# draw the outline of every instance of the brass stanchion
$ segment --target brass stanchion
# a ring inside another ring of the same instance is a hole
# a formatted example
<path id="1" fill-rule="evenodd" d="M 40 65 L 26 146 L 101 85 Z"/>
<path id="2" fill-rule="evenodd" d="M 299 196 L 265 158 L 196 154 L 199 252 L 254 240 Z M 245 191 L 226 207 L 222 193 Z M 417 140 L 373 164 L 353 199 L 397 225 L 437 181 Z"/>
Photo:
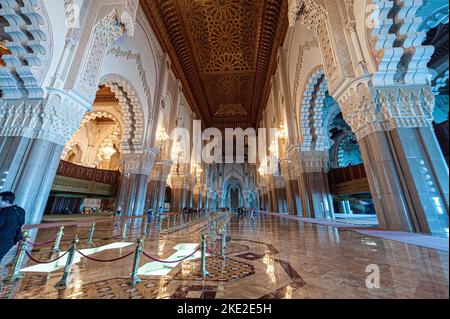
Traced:
<path id="1" fill-rule="evenodd" d="M 146 235 L 149 221 L 148 222 L 148 218 L 144 218 L 144 231 L 143 229 L 144 236 Z"/>
<path id="2" fill-rule="evenodd" d="M 221 240 L 221 254 L 223 259 L 226 259 L 226 244 L 227 230 L 226 232 L 227 226 L 225 225 L 223 225 L 221 232 L 222 237 Z"/>
<path id="3" fill-rule="evenodd" d="M 55 241 L 54 247 L 52 248 L 52 252 L 55 253 L 59 252 L 60 250 L 60 243 L 64 234 L 64 226 L 61 226 L 59 229 L 57 237 Z"/>
<path id="4" fill-rule="evenodd" d="M 11 275 L 6 278 L 6 281 L 12 282 L 23 277 L 23 276 L 20 271 L 22 266 L 23 261 L 26 255 L 27 243 L 29 239 L 29 237 L 28 232 L 24 232 L 23 236 L 23 240 L 20 243 L 20 249 L 18 254 L 14 262 L 13 270 Z"/>
<path id="5" fill-rule="evenodd" d="M 76 245 L 77 245 L 79 241 L 78 236 L 76 236 L 72 243 L 71 247 L 69 251 L 65 266 L 63 275 L 61 279 L 54 287 L 57 289 L 63 289 L 67 288 L 67 285 L 70 273 L 72 269 L 73 262 L 76 252 Z"/>
<path id="6" fill-rule="evenodd" d="M 207 237 L 206 235 L 202 235 L 202 247 L 201 266 L 202 278 L 209 276 L 209 274 L 206 268 L 206 256 L 207 244 L 206 239 L 207 241 Z"/>
<path id="7" fill-rule="evenodd" d="M 124 221 L 123 223 L 122 236 L 122 240 L 124 240 L 125 241 L 127 237 L 127 233 L 128 221 Z"/>
<path id="8" fill-rule="evenodd" d="M 143 241 L 142 239 L 138 239 L 137 242 L 137 246 L 135 251 L 135 255 L 132 272 L 131 273 L 131 278 L 130 285 L 135 286 L 141 281 L 139 277 L 138 278 L 138 273 L 141 255 L 142 251 L 142 247 Z"/>
<path id="9" fill-rule="evenodd" d="M 89 245 L 92 245 L 93 238 L 95 230 L 96 223 L 94 221 L 93 223 L 90 230 L 88 242 Z"/>

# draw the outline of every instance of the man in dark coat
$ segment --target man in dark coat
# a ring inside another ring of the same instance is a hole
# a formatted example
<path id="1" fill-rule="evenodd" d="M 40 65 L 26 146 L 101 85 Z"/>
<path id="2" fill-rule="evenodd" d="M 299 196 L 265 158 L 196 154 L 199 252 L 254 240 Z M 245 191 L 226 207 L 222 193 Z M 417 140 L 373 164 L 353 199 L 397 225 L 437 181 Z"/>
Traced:
<path id="1" fill-rule="evenodd" d="M 4 192 L 0 194 L 0 264 L 4 257 L 9 251 L 17 242 L 21 240 L 21 235 L 22 227 L 25 222 L 25 211 L 20 207 L 14 204 L 15 198 L 14 193 L 10 192 Z"/>

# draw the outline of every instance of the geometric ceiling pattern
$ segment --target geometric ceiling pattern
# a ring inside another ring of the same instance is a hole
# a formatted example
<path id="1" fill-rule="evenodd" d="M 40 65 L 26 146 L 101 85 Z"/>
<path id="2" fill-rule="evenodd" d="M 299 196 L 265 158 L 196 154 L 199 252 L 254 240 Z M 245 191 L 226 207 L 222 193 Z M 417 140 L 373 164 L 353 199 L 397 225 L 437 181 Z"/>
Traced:
<path id="1" fill-rule="evenodd" d="M 277 51 L 285 37 L 288 24 L 287 11 L 288 7 L 287 0 L 143 0 L 142 6 L 160 42 L 171 58 L 174 70 L 181 79 L 186 90 L 188 99 L 198 111 L 207 126 L 229 125 L 234 126 L 255 126 L 262 106 L 268 98 L 270 77 L 275 72 Z"/>

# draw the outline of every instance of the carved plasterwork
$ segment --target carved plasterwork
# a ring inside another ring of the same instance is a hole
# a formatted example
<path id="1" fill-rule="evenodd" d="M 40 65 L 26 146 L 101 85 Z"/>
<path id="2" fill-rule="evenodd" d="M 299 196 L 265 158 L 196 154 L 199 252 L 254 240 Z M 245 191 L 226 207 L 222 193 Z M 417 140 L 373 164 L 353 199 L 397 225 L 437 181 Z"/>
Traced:
<path id="1" fill-rule="evenodd" d="M 91 41 L 91 45 L 88 58 L 83 70 L 79 86 L 88 96 L 92 96 L 96 91 L 98 80 L 99 72 L 102 66 L 107 47 L 121 37 L 126 31 L 126 26 L 120 19 L 117 9 L 114 10 L 98 22 L 95 26 L 93 32 L 93 37 Z"/>
<path id="2" fill-rule="evenodd" d="M 327 172 L 329 169 L 329 155 L 327 151 L 322 152 L 316 151 L 303 151 L 299 153 L 299 173 L 316 173 Z"/>
<path id="3" fill-rule="evenodd" d="M 328 28 L 328 14 L 324 8 L 314 0 L 290 0 L 290 5 L 291 13 L 290 11 L 291 23 L 299 23 L 304 25 L 311 31 L 313 31 L 319 40 L 319 44 L 321 51 L 325 70 L 330 88 L 334 88 L 336 86 L 339 79 L 339 71 L 337 61 L 333 51 L 332 43 Z"/>
<path id="4" fill-rule="evenodd" d="M 358 140 L 372 133 L 380 131 L 389 131 L 396 128 L 431 127 L 434 104 L 434 96 L 431 90 L 430 86 L 408 86 L 394 87 L 374 88 L 365 82 L 360 82 L 355 84 L 342 95 L 339 101 L 345 121 L 352 127 L 352 131 L 356 134 Z"/>
<path id="5" fill-rule="evenodd" d="M 186 176 L 184 175 L 171 175 L 170 180 L 171 180 L 170 184 L 172 189 L 180 189 L 185 188 L 186 184 Z"/>
<path id="6" fill-rule="evenodd" d="M 65 145 L 70 139 L 75 131 L 77 130 L 82 119 L 87 110 L 85 106 L 80 104 L 70 96 L 63 92 L 50 90 L 48 96 L 45 100 L 41 99 L 27 100 L 16 100 L 12 101 L 4 100 L 0 100 L 0 136 L 19 136 L 46 140 L 61 145 Z"/>
<path id="7" fill-rule="evenodd" d="M 167 181 L 167 179 L 171 170 L 173 163 L 172 161 L 168 161 L 164 160 L 165 161 L 157 161 L 153 167 L 152 172 L 151 170 L 150 180 L 155 181 L 163 182 Z"/>
<path id="8" fill-rule="evenodd" d="M 316 38 L 313 39 L 304 43 L 300 44 L 298 56 L 296 66 L 295 76 L 294 83 L 294 88 L 292 92 L 293 96 L 292 100 L 294 106 L 297 105 L 298 99 L 298 91 L 300 84 L 301 73 L 303 65 L 303 60 L 305 52 L 310 50 L 315 47 L 318 47 L 318 42 Z"/>
<path id="9" fill-rule="evenodd" d="M 422 45 L 426 37 L 426 33 L 419 30 L 423 18 L 415 16 L 417 11 L 423 4 L 423 1 L 402 1 L 380 0 L 372 0 L 367 9 L 368 15 L 366 24 L 370 33 L 368 37 L 368 43 L 373 59 L 376 63 L 377 70 L 373 76 L 373 84 L 378 87 L 402 84 L 411 85 L 422 85 L 429 84 L 431 77 L 427 67 L 427 63 L 430 59 L 434 51 L 434 47 Z"/>
<path id="10" fill-rule="evenodd" d="M 302 151 L 323 151 L 328 149 L 328 138 L 327 133 L 324 128 L 325 96 L 327 89 L 327 83 L 324 72 L 322 68 L 318 68 L 309 78 L 303 93 L 303 100 L 300 111 L 302 139 L 302 143 L 301 147 Z"/>
<path id="11" fill-rule="evenodd" d="M 2 28 L 7 38 L 4 43 L 5 47 L 9 50 L 8 54 L 1 56 L 5 66 L 0 69 L 0 91 L 2 99 L 41 98 L 45 95 L 42 86 L 42 81 L 49 66 L 52 53 L 53 41 L 51 28 L 45 7 L 40 0 L 28 1 L 9 0 L 11 1 L 2 1 L 2 6 L 0 9 L 0 17 L 6 21 L 6 26 Z"/>
<path id="12" fill-rule="evenodd" d="M 124 174 L 136 174 L 149 175 L 153 167 L 158 154 L 158 149 L 153 148 L 151 149 L 143 149 L 141 153 L 124 154 L 121 156 L 121 160 L 124 170 Z"/>
<path id="13" fill-rule="evenodd" d="M 292 161 L 288 158 L 284 159 L 280 159 L 280 161 L 281 173 L 284 178 L 286 181 L 295 180 L 297 179 L 297 177 L 295 173 L 295 170 L 293 166 Z"/>
<path id="14" fill-rule="evenodd" d="M 144 120 L 142 106 L 135 91 L 132 87 L 126 80 L 119 76 L 111 75 L 102 79 L 102 84 L 108 86 L 115 95 L 123 115 L 123 120 L 128 128 L 123 132 L 122 141 L 122 151 L 125 153 L 142 150 L 144 146 Z"/>
<path id="15" fill-rule="evenodd" d="M 269 184 L 271 189 L 283 189 L 286 187 L 285 180 L 283 177 L 284 176 L 276 175 L 271 175 L 269 179 Z"/>

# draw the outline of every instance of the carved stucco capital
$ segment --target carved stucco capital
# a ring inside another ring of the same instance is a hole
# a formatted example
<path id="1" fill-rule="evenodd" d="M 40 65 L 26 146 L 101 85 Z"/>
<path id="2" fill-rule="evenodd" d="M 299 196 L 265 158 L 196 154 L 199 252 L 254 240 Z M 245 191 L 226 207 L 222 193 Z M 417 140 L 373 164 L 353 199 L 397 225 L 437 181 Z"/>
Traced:
<path id="1" fill-rule="evenodd" d="M 80 124 L 89 107 L 80 103 L 70 95 L 62 91 L 54 90 L 49 90 L 48 96 L 44 99 L 20 100 L 4 100 L 0 101 L 0 136 L 18 136 L 36 139 L 43 139 L 61 145 L 65 145 L 80 126 Z"/>
<path id="2" fill-rule="evenodd" d="M 158 148 L 152 148 L 150 149 L 146 149 L 139 153 L 125 154 L 122 155 L 122 164 L 124 168 L 124 174 L 134 174 L 149 175 L 153 167 L 158 154 Z"/>
<path id="3" fill-rule="evenodd" d="M 350 87 L 340 96 L 339 101 L 344 119 L 350 125 L 358 140 L 370 134 L 380 131 L 390 131 L 397 128 L 432 127 L 433 112 L 435 100 L 434 96 L 429 85 L 415 86 L 393 86 L 374 88 L 370 82 L 363 81 L 356 83 Z"/>

